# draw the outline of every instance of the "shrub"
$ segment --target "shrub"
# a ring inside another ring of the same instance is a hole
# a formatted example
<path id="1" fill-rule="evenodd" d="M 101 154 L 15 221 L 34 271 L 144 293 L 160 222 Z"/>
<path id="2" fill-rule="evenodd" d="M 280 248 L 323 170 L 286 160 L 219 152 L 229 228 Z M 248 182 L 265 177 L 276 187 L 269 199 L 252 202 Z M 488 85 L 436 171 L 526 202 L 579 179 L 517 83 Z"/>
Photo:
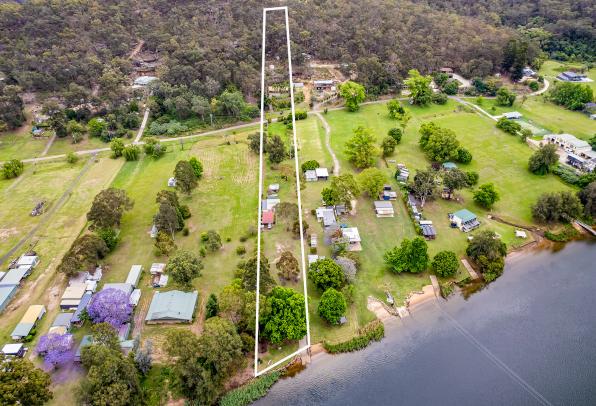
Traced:
<path id="1" fill-rule="evenodd" d="M 347 306 L 344 296 L 339 292 L 333 288 L 329 288 L 322 294 L 318 309 L 319 316 L 332 324 L 338 324 L 342 316 L 345 314 Z"/>
<path id="2" fill-rule="evenodd" d="M 67 163 L 72 164 L 78 162 L 79 158 L 79 156 L 73 152 L 69 152 L 66 157 L 66 159 Z"/>
<path id="3" fill-rule="evenodd" d="M 190 157 L 189 162 L 197 179 L 201 179 L 203 174 L 203 166 L 201 162 L 195 157 Z"/>
<path id="4" fill-rule="evenodd" d="M 123 155 L 126 161 L 134 161 L 138 160 L 140 153 L 140 148 L 136 145 L 129 144 L 122 151 L 122 155 Z"/>
<path id="5" fill-rule="evenodd" d="M 533 91 L 538 91 L 540 86 L 538 82 L 536 81 L 531 81 L 528 83 L 528 87 Z"/>
<path id="6" fill-rule="evenodd" d="M 558 233 L 555 233 L 548 231 L 545 232 L 545 237 L 550 240 L 556 242 L 567 242 L 577 238 L 581 234 L 574 227 L 570 225 L 566 225 L 564 229 Z"/>
<path id="7" fill-rule="evenodd" d="M 310 160 L 305 162 L 301 165 L 302 172 L 304 172 L 308 170 L 313 170 L 320 167 L 318 161 L 314 160 Z"/>
<path id="8" fill-rule="evenodd" d="M 516 135 L 520 132 L 522 128 L 520 124 L 504 117 L 503 117 L 498 120 L 498 121 L 496 125 L 497 128 L 512 135 Z"/>
<path id="9" fill-rule="evenodd" d="M 184 227 L 182 231 L 183 236 L 188 236 L 190 232 L 188 228 L 189 227 Z"/>
<path id="10" fill-rule="evenodd" d="M 191 213 L 189 208 L 188 205 L 181 205 L 179 208 L 180 213 L 183 219 L 187 219 L 191 217 Z"/>
<path id="11" fill-rule="evenodd" d="M 400 143 L 403 133 L 401 129 L 399 128 L 391 128 L 388 132 L 388 136 L 392 137 L 396 142 L 398 144 Z"/>
<path id="12" fill-rule="evenodd" d="M 380 320 L 376 319 L 359 329 L 357 335 L 351 339 L 340 343 L 330 343 L 326 341 L 323 344 L 326 351 L 330 353 L 337 353 L 357 351 L 368 346 L 371 341 L 380 341 L 384 336 L 384 325 Z"/>
<path id="13" fill-rule="evenodd" d="M 115 158 L 121 157 L 124 149 L 124 144 L 123 140 L 119 138 L 116 138 L 111 141 L 110 146 L 111 151 L 112 149 L 112 156 Z"/>
<path id="14" fill-rule="evenodd" d="M 2 173 L 4 178 L 7 179 L 15 178 L 19 176 L 23 173 L 24 168 L 24 164 L 18 160 L 14 159 L 4 163 L 2 167 Z"/>
<path id="15" fill-rule="evenodd" d="M 433 93 L 431 97 L 431 99 L 432 103 L 440 105 L 443 105 L 447 103 L 448 99 L 448 97 L 446 93 L 439 92 L 437 93 Z"/>
<path id="16" fill-rule="evenodd" d="M 459 267 L 459 262 L 455 253 L 451 251 L 441 251 L 435 255 L 431 263 L 431 268 L 436 274 L 440 276 L 445 277 L 453 276 L 457 271 Z"/>
<path id="17" fill-rule="evenodd" d="M 462 147 L 459 147 L 456 152 L 457 156 L 457 161 L 461 163 L 466 164 L 470 163 L 472 159 L 473 158 L 471 153 L 466 149 Z"/>
<path id="18" fill-rule="evenodd" d="M 479 174 L 476 172 L 472 171 L 468 171 L 467 173 L 466 171 L 467 183 L 468 187 L 471 187 L 477 184 L 479 180 Z"/>
<path id="19" fill-rule="evenodd" d="M 269 389 L 279 380 L 281 373 L 277 371 L 275 371 L 259 377 L 242 386 L 231 391 L 221 398 L 219 402 L 219 406 L 247 406 L 266 395 Z"/>
<path id="20" fill-rule="evenodd" d="M 243 245 L 241 245 L 236 248 L 236 254 L 239 255 L 244 255 L 246 252 L 246 247 Z"/>
<path id="21" fill-rule="evenodd" d="M 102 228 L 95 231 L 98 236 L 104 241 L 110 252 L 113 251 L 119 242 L 120 241 L 119 234 L 115 229 L 111 228 Z"/>

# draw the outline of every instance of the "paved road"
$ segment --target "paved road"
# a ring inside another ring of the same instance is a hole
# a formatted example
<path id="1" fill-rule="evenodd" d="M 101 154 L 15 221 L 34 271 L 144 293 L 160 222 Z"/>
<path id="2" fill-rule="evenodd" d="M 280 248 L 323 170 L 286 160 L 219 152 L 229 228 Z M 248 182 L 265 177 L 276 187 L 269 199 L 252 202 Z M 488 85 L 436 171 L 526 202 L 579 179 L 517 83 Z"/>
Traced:
<path id="1" fill-rule="evenodd" d="M 332 158 L 334 163 L 333 172 L 334 176 L 339 176 L 340 167 L 340 163 L 331 146 L 330 140 L 331 134 L 331 129 L 328 123 L 325 119 L 320 112 L 316 111 L 314 113 L 322 123 L 324 127 L 326 135 L 325 140 L 326 147 Z"/>

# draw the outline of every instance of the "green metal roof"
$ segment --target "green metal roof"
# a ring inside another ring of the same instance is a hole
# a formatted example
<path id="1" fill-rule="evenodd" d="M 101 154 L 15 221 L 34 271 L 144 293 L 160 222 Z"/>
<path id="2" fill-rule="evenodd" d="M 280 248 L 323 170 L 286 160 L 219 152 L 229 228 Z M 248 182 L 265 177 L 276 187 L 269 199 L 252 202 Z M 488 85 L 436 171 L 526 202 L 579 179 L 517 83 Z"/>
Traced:
<path id="1" fill-rule="evenodd" d="M 459 218 L 464 222 L 470 221 L 478 217 L 475 214 L 465 208 L 454 213 L 454 217 L 455 216 Z"/>
<path id="2" fill-rule="evenodd" d="M 188 322 L 192 321 L 192 319 L 198 295 L 198 291 L 188 292 L 184 292 L 176 290 L 165 292 L 155 292 L 146 317 L 145 321 L 157 321 L 164 320 Z"/>

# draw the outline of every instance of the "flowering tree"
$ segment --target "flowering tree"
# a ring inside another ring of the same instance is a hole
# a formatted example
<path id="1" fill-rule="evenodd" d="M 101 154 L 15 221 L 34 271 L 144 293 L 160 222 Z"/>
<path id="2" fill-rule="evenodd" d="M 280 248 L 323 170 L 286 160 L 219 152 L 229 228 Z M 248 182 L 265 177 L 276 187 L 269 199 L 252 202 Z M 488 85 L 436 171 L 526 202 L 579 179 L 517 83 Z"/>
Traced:
<path id="1" fill-rule="evenodd" d="M 72 349 L 74 342 L 72 334 L 64 334 L 50 333 L 41 337 L 36 350 L 38 354 L 43 356 L 45 364 L 49 366 L 54 366 L 54 367 L 68 363 L 73 360 L 74 356 Z"/>
<path id="2" fill-rule="evenodd" d="M 90 317 L 94 323 L 99 323 L 106 322 L 110 324 L 115 328 L 119 328 L 123 324 L 129 320 L 132 312 L 132 306 L 129 302 L 129 296 L 121 290 L 109 288 L 101 291 L 95 295 L 87 310 Z"/>

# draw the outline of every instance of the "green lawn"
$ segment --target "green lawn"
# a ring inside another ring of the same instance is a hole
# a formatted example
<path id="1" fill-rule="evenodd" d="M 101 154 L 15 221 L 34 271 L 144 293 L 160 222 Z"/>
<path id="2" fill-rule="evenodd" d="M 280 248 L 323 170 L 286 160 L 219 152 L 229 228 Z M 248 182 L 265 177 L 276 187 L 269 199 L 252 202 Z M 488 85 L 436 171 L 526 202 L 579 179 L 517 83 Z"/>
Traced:
<path id="1" fill-rule="evenodd" d="M 79 143 L 73 144 L 71 137 L 60 138 L 56 138 L 54 142 L 50 148 L 47 155 L 55 155 L 66 154 L 70 152 L 92 149 L 105 148 L 109 148 L 109 143 L 102 142 L 100 138 L 94 137 L 90 137 L 86 135 Z"/>
<path id="2" fill-rule="evenodd" d="M 30 132 L 30 127 L 28 126 L 14 132 L 0 133 L 0 161 L 5 161 L 11 159 L 20 159 L 31 158 L 39 156 L 44 149 L 50 137 L 45 137 L 37 139 L 33 138 Z"/>

